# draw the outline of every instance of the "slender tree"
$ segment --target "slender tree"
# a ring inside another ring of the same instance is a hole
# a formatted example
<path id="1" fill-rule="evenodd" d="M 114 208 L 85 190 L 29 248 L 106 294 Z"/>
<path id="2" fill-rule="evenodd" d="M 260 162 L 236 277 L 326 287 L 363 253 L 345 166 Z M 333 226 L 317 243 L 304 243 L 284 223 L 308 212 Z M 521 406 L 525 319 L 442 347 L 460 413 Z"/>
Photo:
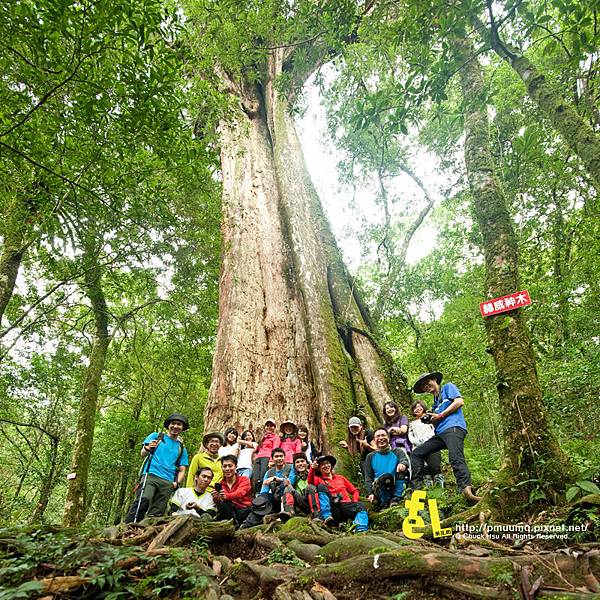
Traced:
<path id="1" fill-rule="evenodd" d="M 494 18 L 491 2 L 486 0 L 490 23 L 488 28 L 477 17 L 473 20 L 483 38 L 500 58 L 508 63 L 523 82 L 530 98 L 537 106 L 542 114 L 548 119 L 562 139 L 581 160 L 591 179 L 596 190 L 600 192 L 600 136 L 564 95 L 549 80 L 542 70 L 520 50 L 502 40 Z"/>
<path id="2" fill-rule="evenodd" d="M 504 460 L 496 481 L 502 486 L 502 508 L 508 512 L 517 508 L 519 502 L 515 502 L 515 488 L 527 504 L 531 488 L 538 487 L 552 500 L 563 489 L 571 471 L 569 461 L 561 450 L 550 429 L 536 370 L 536 362 L 528 331 L 521 311 L 515 310 L 497 316 L 487 317 L 485 322 L 490 351 L 495 361 L 504 437 Z M 489 125 L 484 95 L 484 86 L 481 66 L 477 58 L 473 58 L 473 48 L 466 39 L 457 39 L 456 43 L 456 56 L 459 63 L 465 127 L 465 162 L 473 203 L 473 211 L 481 232 L 483 250 L 485 258 L 486 290 L 490 297 L 498 297 L 518 290 L 520 285 L 517 241 L 512 221 L 494 163 L 489 136 Z M 514 488 L 516 483 L 530 480 L 532 485 Z"/>
<path id="3" fill-rule="evenodd" d="M 86 491 L 91 457 L 100 384 L 106 361 L 107 352 L 111 338 L 109 332 L 109 318 L 106 301 L 102 285 L 102 270 L 98 263 L 98 240 L 88 237 L 83 240 L 83 262 L 85 270 L 83 280 L 83 288 L 90 302 L 93 317 L 94 331 L 85 377 L 79 410 L 75 440 L 70 470 L 74 476 L 69 482 L 63 521 L 68 527 L 79 524 L 85 519 L 86 499 Z"/>

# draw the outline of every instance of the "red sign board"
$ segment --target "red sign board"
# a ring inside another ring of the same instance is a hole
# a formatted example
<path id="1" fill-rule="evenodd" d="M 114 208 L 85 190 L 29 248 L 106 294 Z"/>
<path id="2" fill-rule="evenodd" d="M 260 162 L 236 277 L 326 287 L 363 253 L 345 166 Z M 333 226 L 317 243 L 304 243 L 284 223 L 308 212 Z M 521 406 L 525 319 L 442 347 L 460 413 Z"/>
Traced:
<path id="1" fill-rule="evenodd" d="M 532 303 L 529 294 L 527 290 L 517 292 L 480 303 L 480 310 L 483 317 L 491 316 L 516 309 L 521 307 L 530 305 Z"/>

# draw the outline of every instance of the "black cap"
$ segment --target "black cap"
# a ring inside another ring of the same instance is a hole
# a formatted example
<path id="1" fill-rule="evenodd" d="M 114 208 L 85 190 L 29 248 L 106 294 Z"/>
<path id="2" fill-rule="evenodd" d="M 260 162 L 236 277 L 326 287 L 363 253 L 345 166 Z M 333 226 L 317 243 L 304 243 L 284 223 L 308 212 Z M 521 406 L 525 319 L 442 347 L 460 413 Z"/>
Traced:
<path id="1" fill-rule="evenodd" d="M 189 424 L 187 418 L 183 414 L 179 413 L 173 413 L 167 417 L 167 418 L 164 422 L 164 428 L 168 428 L 170 422 L 175 420 L 183 422 L 183 431 L 189 429 Z"/>
<path id="2" fill-rule="evenodd" d="M 251 511 L 260 516 L 264 516 L 272 512 L 273 508 L 272 502 L 268 496 L 264 494 L 259 494 L 253 500 L 251 506 Z"/>
<path id="3" fill-rule="evenodd" d="M 319 466 L 321 462 L 326 461 L 330 462 L 331 466 L 332 464 L 332 468 L 336 466 L 335 465 L 337 461 L 335 457 L 331 455 L 325 455 L 323 456 L 318 457 L 317 456 L 316 461 Z"/>

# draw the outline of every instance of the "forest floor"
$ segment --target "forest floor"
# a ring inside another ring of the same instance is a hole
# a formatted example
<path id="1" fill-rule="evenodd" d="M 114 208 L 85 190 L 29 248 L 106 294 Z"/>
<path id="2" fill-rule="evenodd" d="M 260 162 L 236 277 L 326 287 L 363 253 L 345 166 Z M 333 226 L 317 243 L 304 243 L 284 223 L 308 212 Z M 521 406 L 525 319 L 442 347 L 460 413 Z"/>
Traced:
<path id="1" fill-rule="evenodd" d="M 557 535 L 509 536 L 499 541 L 484 526 L 484 514 L 475 517 L 472 537 L 456 530 L 446 538 L 407 539 L 402 533 L 403 509 L 392 508 L 375 515 L 370 532 L 355 534 L 348 530 L 325 528 L 319 523 L 303 517 L 295 517 L 284 523 L 279 521 L 236 532 L 231 522 L 204 523 L 191 516 L 151 519 L 136 525 L 121 525 L 102 530 L 70 529 L 45 525 L 0 530 L 0 600 L 24 598 L 62 599 L 73 598 L 156 598 L 224 600 L 276 599 L 281 600 L 396 600 L 452 598 L 526 598 L 600 598 L 600 548 L 596 532 L 588 529 L 566 539 Z"/>

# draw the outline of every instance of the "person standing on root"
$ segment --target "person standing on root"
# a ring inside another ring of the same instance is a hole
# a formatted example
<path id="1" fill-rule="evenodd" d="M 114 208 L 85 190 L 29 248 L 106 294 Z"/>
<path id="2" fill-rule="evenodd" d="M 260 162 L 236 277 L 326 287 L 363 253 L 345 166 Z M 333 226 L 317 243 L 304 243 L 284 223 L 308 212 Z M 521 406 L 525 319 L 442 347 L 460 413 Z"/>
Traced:
<path id="1" fill-rule="evenodd" d="M 451 381 L 441 386 L 443 376 L 440 372 L 423 373 L 413 386 L 414 393 L 432 393 L 434 400 L 432 411 L 420 418 L 422 422 L 431 422 L 435 429 L 435 435 L 412 451 L 411 458 L 413 486 L 417 489 L 423 486 L 424 464 L 432 454 L 445 448 L 448 449 L 449 460 L 459 489 L 463 496 L 471 503 L 476 503 L 482 499 L 475 495 L 472 487 L 470 473 L 464 455 L 464 440 L 467 433 L 467 427 L 463 412 L 464 401 L 457 387 Z"/>
<path id="2" fill-rule="evenodd" d="M 298 438 L 297 433 L 298 429 L 296 424 L 290 420 L 286 420 L 280 424 L 280 448 L 284 450 L 285 454 L 285 463 L 291 465 L 293 462 L 293 455 L 302 451 L 302 441 Z"/>
<path id="3" fill-rule="evenodd" d="M 162 516 L 166 510 L 168 502 L 172 494 L 183 482 L 185 474 L 185 468 L 189 464 L 188 453 L 179 437 L 181 433 L 190 427 L 186 417 L 179 413 L 173 413 L 164 421 L 164 426 L 167 430 L 167 434 L 155 432 L 147 436 L 142 445 L 141 455 L 145 460 L 141 472 L 142 477 L 134 500 L 125 519 L 126 523 L 141 521 L 145 516 L 153 517 Z"/>
<path id="4" fill-rule="evenodd" d="M 387 432 L 389 437 L 390 447 L 393 449 L 402 447 L 408 455 L 412 451 L 412 446 L 408 438 L 408 428 L 409 424 L 408 417 L 402 414 L 396 402 L 389 401 L 384 404 L 383 409 L 384 422 L 383 427 Z"/>
<path id="5" fill-rule="evenodd" d="M 339 442 L 339 444 L 342 448 L 347 449 L 349 453 L 353 458 L 358 456 L 360 463 L 360 476 L 364 478 L 364 463 L 366 458 L 369 453 L 375 450 L 373 443 L 373 430 L 364 428 L 361 418 L 354 416 L 348 420 L 348 430 L 347 439 Z"/>
<path id="6" fill-rule="evenodd" d="M 217 509 L 211 493 L 208 489 L 213 478 L 213 471 L 208 467 L 201 467 L 197 472 L 194 479 L 195 484 L 193 488 L 179 488 L 175 493 L 171 500 L 171 509 L 173 515 L 193 515 L 204 521 L 209 521 L 213 520 L 217 513 Z"/>
<path id="7" fill-rule="evenodd" d="M 276 423 L 274 419 L 268 418 L 265 422 L 263 436 L 257 447 L 254 460 L 253 481 L 255 492 L 259 492 L 266 472 L 268 468 L 271 455 L 273 449 L 280 447 L 280 437 L 275 433 Z"/>
<path id="8" fill-rule="evenodd" d="M 300 453 L 304 454 L 309 464 L 320 454 L 315 443 L 310 440 L 310 435 L 307 426 L 303 425 L 298 425 L 298 431 L 297 435 L 301 442 L 301 448 Z"/>
<path id="9" fill-rule="evenodd" d="M 209 488 L 211 492 L 217 483 L 220 483 L 223 477 L 223 473 L 219 451 L 224 442 L 222 434 L 218 432 L 210 432 L 203 436 L 203 442 L 204 451 L 200 451 L 194 456 L 187 476 L 186 487 L 194 487 L 194 477 L 199 468 L 204 467 L 209 467 L 213 472 L 213 478 Z"/>
<path id="10" fill-rule="evenodd" d="M 404 491 L 406 480 L 410 478 L 410 464 L 408 455 L 405 449 L 401 446 L 391 449 L 387 431 L 382 428 L 375 431 L 374 440 L 377 450 L 369 454 L 365 462 L 365 484 L 370 502 L 375 502 L 380 510 L 400 503 Z"/>
<path id="11" fill-rule="evenodd" d="M 414 419 L 410 422 L 408 434 L 413 450 L 436 435 L 434 427 L 431 423 L 424 423 L 420 420 L 428 411 L 427 405 L 423 401 L 419 400 L 412 404 L 411 409 Z M 430 454 L 427 458 L 424 473 L 424 478 L 425 487 L 431 487 L 435 484 L 443 489 L 445 482 L 444 475 L 442 474 L 441 463 L 441 451 Z"/>
<path id="12" fill-rule="evenodd" d="M 326 525 L 336 526 L 345 521 L 353 520 L 356 532 L 363 532 L 368 530 L 368 516 L 365 506 L 359 502 L 359 490 L 342 475 L 334 474 L 333 469 L 336 463 L 335 457 L 327 455 L 318 457 L 311 467 L 307 478 L 308 483 L 317 487 L 320 506 L 320 517 Z"/>

